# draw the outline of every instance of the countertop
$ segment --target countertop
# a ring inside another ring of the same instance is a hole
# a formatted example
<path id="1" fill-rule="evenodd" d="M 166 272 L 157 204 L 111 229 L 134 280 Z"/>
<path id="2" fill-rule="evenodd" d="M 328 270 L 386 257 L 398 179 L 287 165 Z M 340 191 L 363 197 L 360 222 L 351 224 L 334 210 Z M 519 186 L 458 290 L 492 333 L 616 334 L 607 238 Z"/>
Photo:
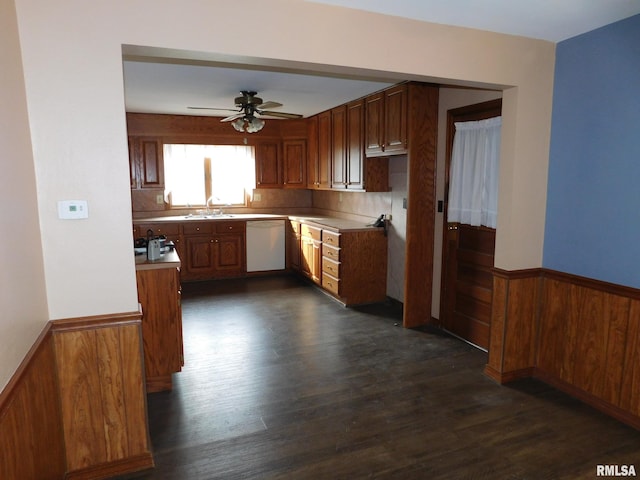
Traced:
<path id="1" fill-rule="evenodd" d="M 347 231 L 369 230 L 375 228 L 381 228 L 371 226 L 375 219 L 365 222 L 350 220 L 334 217 L 310 214 L 310 215 L 299 214 L 293 215 L 265 214 L 256 214 L 248 213 L 246 214 L 230 214 L 198 216 L 199 215 L 186 216 L 182 215 L 178 216 L 168 216 L 145 218 L 134 219 L 133 224 L 139 224 L 169 222 L 215 221 L 244 220 L 242 221 L 255 220 L 260 220 L 289 219 L 304 223 L 312 223 L 336 232 Z"/>
<path id="2" fill-rule="evenodd" d="M 136 270 L 146 270 L 170 268 L 179 268 L 181 264 L 180 259 L 175 249 L 163 253 L 158 260 L 147 260 L 146 254 L 135 255 L 135 260 Z"/>

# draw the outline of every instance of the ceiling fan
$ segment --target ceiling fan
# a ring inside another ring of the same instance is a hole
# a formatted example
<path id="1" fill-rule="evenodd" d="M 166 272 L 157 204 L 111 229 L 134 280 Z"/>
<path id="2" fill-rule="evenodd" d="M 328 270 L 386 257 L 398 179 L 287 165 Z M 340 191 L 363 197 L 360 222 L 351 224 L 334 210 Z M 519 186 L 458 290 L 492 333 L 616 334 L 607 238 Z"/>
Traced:
<path id="1" fill-rule="evenodd" d="M 236 113 L 222 119 L 221 122 L 230 122 L 235 129 L 240 132 L 254 133 L 262 129 L 265 123 L 261 118 L 256 117 L 256 115 L 290 119 L 302 118 L 302 115 L 268 110 L 269 109 L 281 107 L 281 103 L 270 101 L 265 102 L 260 98 L 256 96 L 258 92 L 252 91 L 241 91 L 242 96 L 236 97 L 234 101 L 236 109 L 225 108 L 203 107 L 188 107 L 189 109 L 208 110 L 232 111 Z"/>

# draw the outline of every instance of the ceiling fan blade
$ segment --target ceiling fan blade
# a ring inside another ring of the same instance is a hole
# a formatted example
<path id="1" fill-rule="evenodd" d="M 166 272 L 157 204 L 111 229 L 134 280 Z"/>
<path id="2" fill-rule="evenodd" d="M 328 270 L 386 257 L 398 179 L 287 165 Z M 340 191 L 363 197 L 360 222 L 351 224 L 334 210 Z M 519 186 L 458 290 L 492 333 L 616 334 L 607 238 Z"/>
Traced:
<path id="1" fill-rule="evenodd" d="M 242 113 L 237 113 L 237 114 L 226 117 L 222 119 L 221 118 L 221 122 L 229 122 L 239 118 L 241 118 L 246 114 Z"/>
<path id="2" fill-rule="evenodd" d="M 188 109 L 205 110 L 213 110 L 226 111 L 230 111 L 237 112 L 238 110 L 237 108 L 235 109 L 224 108 L 208 107 L 187 106 Z"/>
<path id="3" fill-rule="evenodd" d="M 259 105 L 259 108 L 262 109 L 267 109 L 278 108 L 284 105 L 280 104 L 282 103 L 272 101 L 268 101 Z"/>
<path id="4" fill-rule="evenodd" d="M 290 113 L 280 112 L 276 112 L 259 110 L 257 113 L 264 116 L 269 116 L 290 119 L 298 119 L 303 117 L 303 115 Z"/>

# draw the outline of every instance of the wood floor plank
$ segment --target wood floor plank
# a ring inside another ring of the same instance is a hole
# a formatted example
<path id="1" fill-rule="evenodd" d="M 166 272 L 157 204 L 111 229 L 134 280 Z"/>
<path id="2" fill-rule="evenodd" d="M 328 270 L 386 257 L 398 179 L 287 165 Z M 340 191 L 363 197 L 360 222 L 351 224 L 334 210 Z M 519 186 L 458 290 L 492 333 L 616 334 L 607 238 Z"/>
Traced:
<path id="1" fill-rule="evenodd" d="M 188 284 L 183 287 L 185 366 L 181 373 L 174 375 L 174 391 L 148 395 L 149 422 L 156 468 L 133 477 L 147 480 L 188 479 L 459 479 L 558 479 L 595 478 L 597 464 L 634 464 L 640 472 L 640 433 L 537 381 L 524 380 L 502 387 L 483 375 L 487 354 L 436 330 L 425 328 L 413 330 L 401 328 L 402 312 L 391 304 L 346 309 L 316 289 L 294 278 L 286 276 Z"/>

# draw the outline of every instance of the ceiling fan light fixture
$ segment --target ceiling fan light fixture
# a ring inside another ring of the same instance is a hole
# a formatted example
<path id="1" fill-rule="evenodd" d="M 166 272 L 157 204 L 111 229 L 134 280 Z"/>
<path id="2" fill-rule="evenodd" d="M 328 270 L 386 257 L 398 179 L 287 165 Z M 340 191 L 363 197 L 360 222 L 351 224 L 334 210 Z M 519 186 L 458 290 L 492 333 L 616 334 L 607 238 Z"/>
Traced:
<path id="1" fill-rule="evenodd" d="M 244 116 L 233 121 L 231 124 L 238 132 L 254 133 L 259 131 L 263 128 L 265 124 L 264 120 L 262 120 L 253 116 Z"/>

